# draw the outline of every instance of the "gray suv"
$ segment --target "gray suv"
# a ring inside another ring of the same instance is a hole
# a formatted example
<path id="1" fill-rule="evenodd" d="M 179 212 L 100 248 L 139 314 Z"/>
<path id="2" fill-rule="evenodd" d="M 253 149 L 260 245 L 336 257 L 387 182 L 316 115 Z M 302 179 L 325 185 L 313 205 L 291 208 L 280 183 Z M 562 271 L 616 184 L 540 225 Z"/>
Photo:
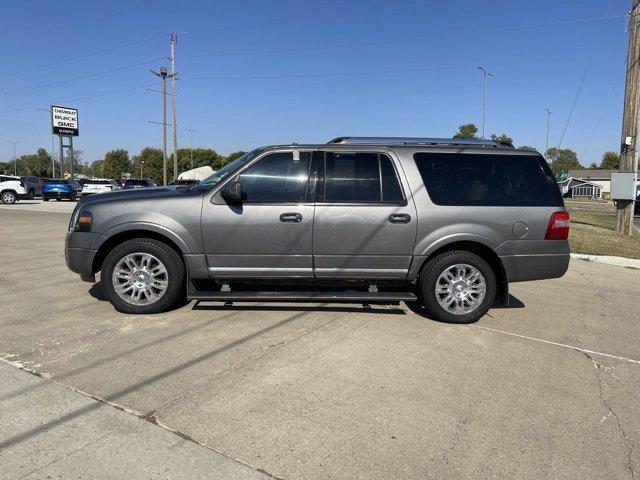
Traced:
<path id="1" fill-rule="evenodd" d="M 123 191 L 85 198 L 77 206 L 70 221 L 65 252 L 68 267 L 89 282 L 100 272 L 103 291 L 118 311 L 130 313 L 153 313 L 163 311 L 185 299 L 228 302 L 246 301 L 386 303 L 418 301 L 434 319 L 462 324 L 478 320 L 493 304 L 508 304 L 508 283 L 561 277 L 569 264 L 568 232 L 570 223 L 557 184 L 544 158 L 537 152 L 515 149 L 510 145 L 494 141 L 446 139 L 341 137 L 326 144 L 274 146 L 256 149 L 230 163 L 196 185 Z"/>

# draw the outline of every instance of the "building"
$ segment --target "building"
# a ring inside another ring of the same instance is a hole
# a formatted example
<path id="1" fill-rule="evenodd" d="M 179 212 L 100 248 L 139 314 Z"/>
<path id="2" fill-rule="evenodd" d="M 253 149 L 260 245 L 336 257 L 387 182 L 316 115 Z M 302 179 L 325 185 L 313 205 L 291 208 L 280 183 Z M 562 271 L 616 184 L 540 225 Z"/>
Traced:
<path id="1" fill-rule="evenodd" d="M 570 177 L 557 183 L 564 198 L 578 198 L 582 197 L 595 198 L 602 198 L 603 192 L 603 186 L 594 182 Z"/>
<path id="2" fill-rule="evenodd" d="M 568 179 L 584 180 L 594 184 L 600 185 L 602 188 L 602 193 L 610 194 L 611 186 L 611 176 L 613 172 L 618 172 L 618 170 L 584 169 L 586 170 L 569 170 Z"/>

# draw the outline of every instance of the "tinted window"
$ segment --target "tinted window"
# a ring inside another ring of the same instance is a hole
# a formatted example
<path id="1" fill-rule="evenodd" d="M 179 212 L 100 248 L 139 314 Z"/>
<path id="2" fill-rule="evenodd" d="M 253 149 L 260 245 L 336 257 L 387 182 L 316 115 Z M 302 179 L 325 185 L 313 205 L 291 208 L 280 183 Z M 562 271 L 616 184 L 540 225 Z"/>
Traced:
<path id="1" fill-rule="evenodd" d="M 108 185 L 112 184 L 112 182 L 108 180 L 90 180 L 86 182 L 85 185 Z"/>
<path id="2" fill-rule="evenodd" d="M 268 155 L 263 158 L 243 172 L 240 176 L 240 181 L 244 200 L 248 202 L 300 202 L 305 200 L 311 155 L 311 152 L 299 152 L 294 156 L 294 152 L 281 152 Z"/>
<path id="3" fill-rule="evenodd" d="M 404 198 L 399 183 L 398 178 L 390 158 L 383 154 L 380 154 L 380 166 L 382 182 L 382 194 L 384 202 L 401 202 Z"/>
<path id="4" fill-rule="evenodd" d="M 543 157 L 518 155 L 470 154 L 438 153 L 416 153 L 414 157 L 431 200 L 439 205 L 498 206 L 558 206 L 562 203 L 554 180 L 549 177 L 542 164 Z"/>
<path id="5" fill-rule="evenodd" d="M 348 203 L 352 202 L 375 203 L 383 201 L 388 202 L 398 202 L 403 200 L 402 194 L 396 173 L 389 157 L 383 154 L 365 152 L 355 153 L 325 152 L 325 183 L 324 202 Z"/>
<path id="6" fill-rule="evenodd" d="M 66 184 L 69 182 L 66 180 L 59 180 L 53 179 L 46 182 L 48 184 Z"/>

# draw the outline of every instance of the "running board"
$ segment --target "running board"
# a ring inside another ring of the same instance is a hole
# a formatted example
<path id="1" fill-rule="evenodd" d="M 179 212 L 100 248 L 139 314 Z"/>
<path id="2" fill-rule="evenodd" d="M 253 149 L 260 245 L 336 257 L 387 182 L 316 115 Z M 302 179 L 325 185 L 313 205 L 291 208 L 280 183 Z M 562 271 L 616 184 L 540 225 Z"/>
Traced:
<path id="1" fill-rule="evenodd" d="M 372 292 L 340 291 L 336 292 L 324 291 L 221 291 L 193 291 L 188 294 L 188 300 L 207 301 L 236 302 L 315 302 L 342 303 L 367 303 L 371 304 L 397 302 L 403 301 L 408 302 L 417 300 L 416 294 L 408 292 Z"/>

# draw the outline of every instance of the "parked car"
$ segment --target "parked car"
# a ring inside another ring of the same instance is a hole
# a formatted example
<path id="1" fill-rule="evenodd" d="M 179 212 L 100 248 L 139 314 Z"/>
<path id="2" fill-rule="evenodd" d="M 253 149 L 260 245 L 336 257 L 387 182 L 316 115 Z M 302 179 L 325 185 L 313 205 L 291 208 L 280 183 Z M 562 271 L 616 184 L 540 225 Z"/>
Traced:
<path id="1" fill-rule="evenodd" d="M 157 186 L 154 180 L 149 178 L 145 178 L 139 179 L 131 178 L 126 180 L 123 186 L 123 189 L 133 189 L 149 187 L 155 187 Z"/>
<path id="2" fill-rule="evenodd" d="M 14 176 L 0 175 L 0 201 L 4 204 L 13 204 L 20 199 L 24 199 L 28 198 L 28 192 L 24 180 L 18 177 Z"/>
<path id="3" fill-rule="evenodd" d="M 23 176 L 21 178 L 25 184 L 28 192 L 28 199 L 33 199 L 37 196 L 42 196 L 42 182 L 39 177 L 33 176 Z"/>
<path id="4" fill-rule="evenodd" d="M 459 323 L 475 322 L 495 304 L 508 305 L 508 283 L 562 277 L 569 264 L 569 216 L 552 173 L 541 154 L 491 140 L 341 137 L 327 144 L 264 147 L 247 153 L 189 189 L 161 188 L 105 194 L 88 198 L 74 210 L 66 240 L 66 265 L 88 282 L 100 271 L 103 291 L 118 311 L 142 314 L 166 310 L 186 295 L 188 299 L 215 301 L 296 301 L 366 303 L 417 301 L 437 320 Z"/>
<path id="5" fill-rule="evenodd" d="M 121 190 L 121 186 L 115 180 L 103 179 L 88 179 L 82 187 L 82 196 L 86 196 L 99 193 L 111 192 L 112 191 Z"/>
<path id="6" fill-rule="evenodd" d="M 60 202 L 63 198 L 74 202 L 82 193 L 82 188 L 77 181 L 69 179 L 52 179 L 45 183 L 42 188 L 42 194 L 44 202 L 53 199 Z"/>

